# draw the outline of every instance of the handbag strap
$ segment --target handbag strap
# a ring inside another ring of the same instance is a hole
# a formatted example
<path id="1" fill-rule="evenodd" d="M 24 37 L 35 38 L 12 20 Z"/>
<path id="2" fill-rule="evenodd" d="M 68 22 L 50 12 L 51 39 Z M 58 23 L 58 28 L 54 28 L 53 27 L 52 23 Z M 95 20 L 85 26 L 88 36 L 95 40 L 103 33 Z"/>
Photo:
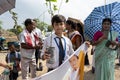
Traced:
<path id="1" fill-rule="evenodd" d="M 110 29 L 110 39 L 112 42 L 112 31 Z"/>

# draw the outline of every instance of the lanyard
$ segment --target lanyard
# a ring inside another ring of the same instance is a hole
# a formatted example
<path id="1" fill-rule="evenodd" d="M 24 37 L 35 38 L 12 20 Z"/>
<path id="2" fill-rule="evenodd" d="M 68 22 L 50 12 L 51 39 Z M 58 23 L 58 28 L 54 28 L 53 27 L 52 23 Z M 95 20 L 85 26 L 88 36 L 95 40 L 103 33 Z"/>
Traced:
<path id="1" fill-rule="evenodd" d="M 64 50 L 64 55 L 66 52 L 65 52 L 66 51 L 66 40 L 63 38 L 64 41 L 64 47 L 63 47 L 63 50 Z M 60 48 L 58 43 L 55 37 L 54 39 L 57 45 L 57 46 L 59 49 L 60 50 Z M 65 48 L 65 49 L 64 48 Z"/>

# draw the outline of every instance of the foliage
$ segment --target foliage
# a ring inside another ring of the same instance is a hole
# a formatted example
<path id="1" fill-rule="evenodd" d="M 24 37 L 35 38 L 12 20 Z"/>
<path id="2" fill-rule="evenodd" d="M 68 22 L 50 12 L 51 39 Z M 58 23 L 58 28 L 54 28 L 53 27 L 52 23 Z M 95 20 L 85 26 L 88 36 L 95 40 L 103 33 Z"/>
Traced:
<path id="1" fill-rule="evenodd" d="M 0 21 L 0 29 L 2 29 L 2 21 Z"/>
<path id="2" fill-rule="evenodd" d="M 14 28 L 7 30 L 14 33 L 17 35 L 18 35 L 22 32 L 23 28 L 19 25 L 15 27 L 17 28 L 16 29 Z"/>
<path id="3" fill-rule="evenodd" d="M 57 0 L 47 0 L 45 1 L 57 2 Z"/>
<path id="4" fill-rule="evenodd" d="M 51 32 L 53 29 L 51 25 L 49 25 L 48 28 L 48 32 Z"/>
<path id="5" fill-rule="evenodd" d="M 14 24 L 13 28 L 8 31 L 10 31 L 16 34 L 17 36 L 18 38 L 18 36 L 22 31 L 23 30 L 22 26 L 18 25 L 17 20 L 18 20 L 17 13 L 11 10 L 9 12 L 12 16 L 13 21 L 14 19 Z"/>
<path id="6" fill-rule="evenodd" d="M 16 29 L 18 25 L 17 20 L 18 20 L 17 13 L 12 11 L 13 10 L 8 11 L 10 12 L 11 15 L 12 13 L 12 18 L 14 21 L 14 28 Z"/>
<path id="7" fill-rule="evenodd" d="M 57 4 L 58 0 L 46 0 L 46 4 L 49 8 L 48 12 L 49 12 L 50 15 L 51 13 L 51 17 L 54 15 L 55 11 L 58 11 L 58 15 L 63 1 L 63 0 L 61 0 L 61 2 L 59 6 L 59 9 Z M 68 0 L 64 0 L 67 4 L 69 1 L 70 0 Z"/>
<path id="8" fill-rule="evenodd" d="M 48 24 L 44 22 L 39 20 L 40 19 L 35 19 L 37 22 L 37 27 L 42 31 L 46 31 L 44 32 L 48 31 L 49 24 L 48 26 Z M 51 29 L 49 28 L 49 30 L 53 30 Z"/>

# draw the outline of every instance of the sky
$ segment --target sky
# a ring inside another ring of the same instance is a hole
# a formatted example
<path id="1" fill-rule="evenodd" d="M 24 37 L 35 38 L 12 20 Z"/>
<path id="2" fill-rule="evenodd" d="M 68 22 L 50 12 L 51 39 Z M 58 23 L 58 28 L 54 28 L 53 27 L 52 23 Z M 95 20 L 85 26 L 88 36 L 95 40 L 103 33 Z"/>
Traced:
<path id="1" fill-rule="evenodd" d="M 22 25 L 23 27 L 23 24 L 22 23 L 26 20 L 24 19 L 30 18 L 35 19 L 33 18 L 37 18 L 41 21 L 43 21 L 47 23 L 47 24 L 51 24 L 51 17 L 49 13 L 48 12 L 48 8 L 45 4 L 45 0 L 16 0 L 15 8 L 11 10 L 17 13 L 18 19 L 18 25 Z M 80 20 L 82 20 L 80 21 L 84 23 L 84 21 L 94 8 L 100 6 L 111 3 L 116 1 L 119 2 L 120 2 L 120 0 L 69 0 L 69 2 L 67 3 L 64 2 L 66 0 L 62 0 L 62 1 L 63 1 L 60 9 L 59 14 L 61 14 L 65 16 L 67 20 L 68 16 L 69 17 L 75 18 Z M 10 17 L 12 16 L 8 11 L 6 12 L 1 15 L 0 16 L 0 21 L 2 21 L 2 28 L 4 29 L 8 29 L 13 28 L 14 24 L 14 22 L 12 18 Z M 59 6 L 61 1 L 61 0 L 59 0 L 58 1 L 57 5 Z M 59 12 L 54 13 L 56 14 Z"/>

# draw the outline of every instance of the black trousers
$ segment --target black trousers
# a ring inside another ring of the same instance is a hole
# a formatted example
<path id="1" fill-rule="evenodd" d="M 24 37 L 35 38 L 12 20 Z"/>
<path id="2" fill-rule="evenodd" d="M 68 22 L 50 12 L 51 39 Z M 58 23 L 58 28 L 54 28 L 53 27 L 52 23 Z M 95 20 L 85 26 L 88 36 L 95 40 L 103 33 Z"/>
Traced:
<path id="1" fill-rule="evenodd" d="M 41 54 L 40 49 L 36 49 L 35 55 L 36 61 L 36 65 L 38 63 L 38 59 L 40 59 L 40 52 Z"/>
<path id="2" fill-rule="evenodd" d="M 52 71 L 54 69 L 52 68 L 48 68 L 48 72 Z"/>
<path id="3" fill-rule="evenodd" d="M 86 52 L 85 59 L 85 65 L 89 65 L 89 63 L 88 54 Z"/>
<path id="4" fill-rule="evenodd" d="M 18 72 L 16 72 L 10 71 L 9 79 L 12 80 L 17 80 L 18 76 Z"/>

